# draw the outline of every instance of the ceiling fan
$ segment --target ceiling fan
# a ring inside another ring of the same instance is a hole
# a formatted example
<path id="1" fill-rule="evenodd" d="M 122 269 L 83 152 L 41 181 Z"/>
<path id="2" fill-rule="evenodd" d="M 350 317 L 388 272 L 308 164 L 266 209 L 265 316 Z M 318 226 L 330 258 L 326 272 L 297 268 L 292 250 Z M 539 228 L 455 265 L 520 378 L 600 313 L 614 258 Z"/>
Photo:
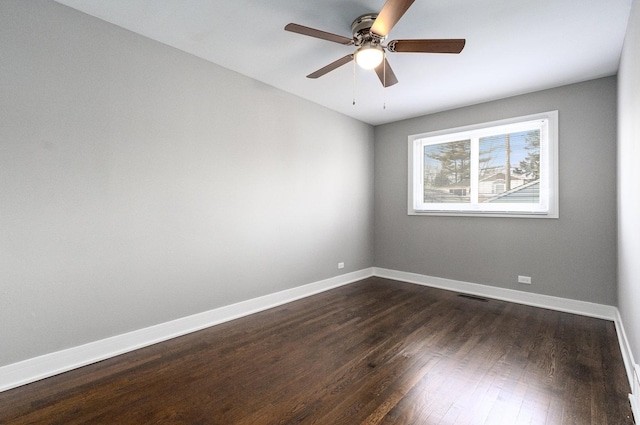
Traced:
<path id="1" fill-rule="evenodd" d="M 388 34 L 412 4 L 415 0 L 387 0 L 379 14 L 364 14 L 355 19 L 351 26 L 353 37 L 349 38 L 293 23 L 286 24 L 285 30 L 345 45 L 352 45 L 356 47 L 356 51 L 343 57 L 306 76 L 314 79 L 322 76 L 355 59 L 356 63 L 366 69 L 374 69 L 384 87 L 389 87 L 399 82 L 386 59 L 386 52 L 443 53 L 460 53 L 465 45 L 466 39 L 419 39 L 393 40 L 384 45 L 383 44 Z"/>

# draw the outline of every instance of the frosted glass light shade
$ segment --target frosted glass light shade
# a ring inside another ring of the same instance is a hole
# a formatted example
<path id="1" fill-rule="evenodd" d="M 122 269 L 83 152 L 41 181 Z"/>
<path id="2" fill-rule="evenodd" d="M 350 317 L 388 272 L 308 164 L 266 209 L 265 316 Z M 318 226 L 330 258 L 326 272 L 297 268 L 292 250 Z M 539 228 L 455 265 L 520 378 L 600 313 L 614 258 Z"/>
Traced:
<path id="1" fill-rule="evenodd" d="M 383 60 L 383 56 L 384 56 L 382 48 L 379 46 L 374 46 L 368 43 L 360 47 L 356 53 L 355 59 L 357 64 L 361 67 L 365 69 L 373 69 L 377 67 Z"/>

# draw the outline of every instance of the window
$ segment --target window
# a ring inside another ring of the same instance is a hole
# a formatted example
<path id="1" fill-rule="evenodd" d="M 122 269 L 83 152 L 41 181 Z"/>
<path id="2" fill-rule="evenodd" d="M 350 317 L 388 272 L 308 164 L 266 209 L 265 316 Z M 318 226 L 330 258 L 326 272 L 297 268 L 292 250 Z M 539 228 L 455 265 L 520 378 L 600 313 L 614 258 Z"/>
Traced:
<path id="1" fill-rule="evenodd" d="M 409 136 L 409 215 L 426 214 L 558 218 L 557 111 L 544 113 L 466 127 Z"/>

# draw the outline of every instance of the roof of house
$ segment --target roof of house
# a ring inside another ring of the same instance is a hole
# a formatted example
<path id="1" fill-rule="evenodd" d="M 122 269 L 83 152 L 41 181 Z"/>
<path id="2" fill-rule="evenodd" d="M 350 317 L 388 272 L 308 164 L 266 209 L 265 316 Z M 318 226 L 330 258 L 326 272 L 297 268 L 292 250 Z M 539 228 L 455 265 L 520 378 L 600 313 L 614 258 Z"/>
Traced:
<path id="1" fill-rule="evenodd" d="M 504 180 L 505 178 L 505 173 L 501 172 L 490 175 L 489 175 L 480 179 L 480 181 L 484 182 L 485 181 L 493 181 L 501 179 Z M 511 178 L 513 180 L 522 180 L 524 176 L 516 176 L 512 175 Z"/>
<path id="2" fill-rule="evenodd" d="M 538 202 L 539 198 L 539 192 L 540 188 L 538 179 L 531 182 L 517 187 L 517 188 L 507 191 L 487 200 L 487 202 L 515 203 L 532 202 Z"/>

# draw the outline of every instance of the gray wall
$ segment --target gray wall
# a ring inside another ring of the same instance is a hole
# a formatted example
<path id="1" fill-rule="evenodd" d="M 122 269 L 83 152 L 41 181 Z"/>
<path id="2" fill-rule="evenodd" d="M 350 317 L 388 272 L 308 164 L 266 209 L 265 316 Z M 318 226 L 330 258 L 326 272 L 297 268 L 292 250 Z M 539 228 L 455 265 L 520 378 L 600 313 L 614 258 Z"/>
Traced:
<path id="1" fill-rule="evenodd" d="M 444 112 L 376 127 L 375 136 L 375 266 L 457 280 L 611 305 L 616 303 L 616 78 L 610 77 Z M 559 110 L 559 201 L 560 219 L 407 216 L 407 139 L 409 135 L 542 112 Z M 532 276 L 533 284 L 529 286 L 516 283 L 518 275 Z"/>
<path id="2" fill-rule="evenodd" d="M 640 191 L 638 186 L 640 157 L 640 2 L 634 0 L 623 50 L 619 73 L 618 156 L 618 216 L 619 288 L 618 305 L 635 361 L 640 363 Z"/>
<path id="3" fill-rule="evenodd" d="M 243 300 L 373 266 L 373 131 L 372 127 L 50 1 L 1 0 L 0 9 L 0 301 L 0 366 Z M 337 270 L 339 260 L 346 263 L 345 270 Z"/>

